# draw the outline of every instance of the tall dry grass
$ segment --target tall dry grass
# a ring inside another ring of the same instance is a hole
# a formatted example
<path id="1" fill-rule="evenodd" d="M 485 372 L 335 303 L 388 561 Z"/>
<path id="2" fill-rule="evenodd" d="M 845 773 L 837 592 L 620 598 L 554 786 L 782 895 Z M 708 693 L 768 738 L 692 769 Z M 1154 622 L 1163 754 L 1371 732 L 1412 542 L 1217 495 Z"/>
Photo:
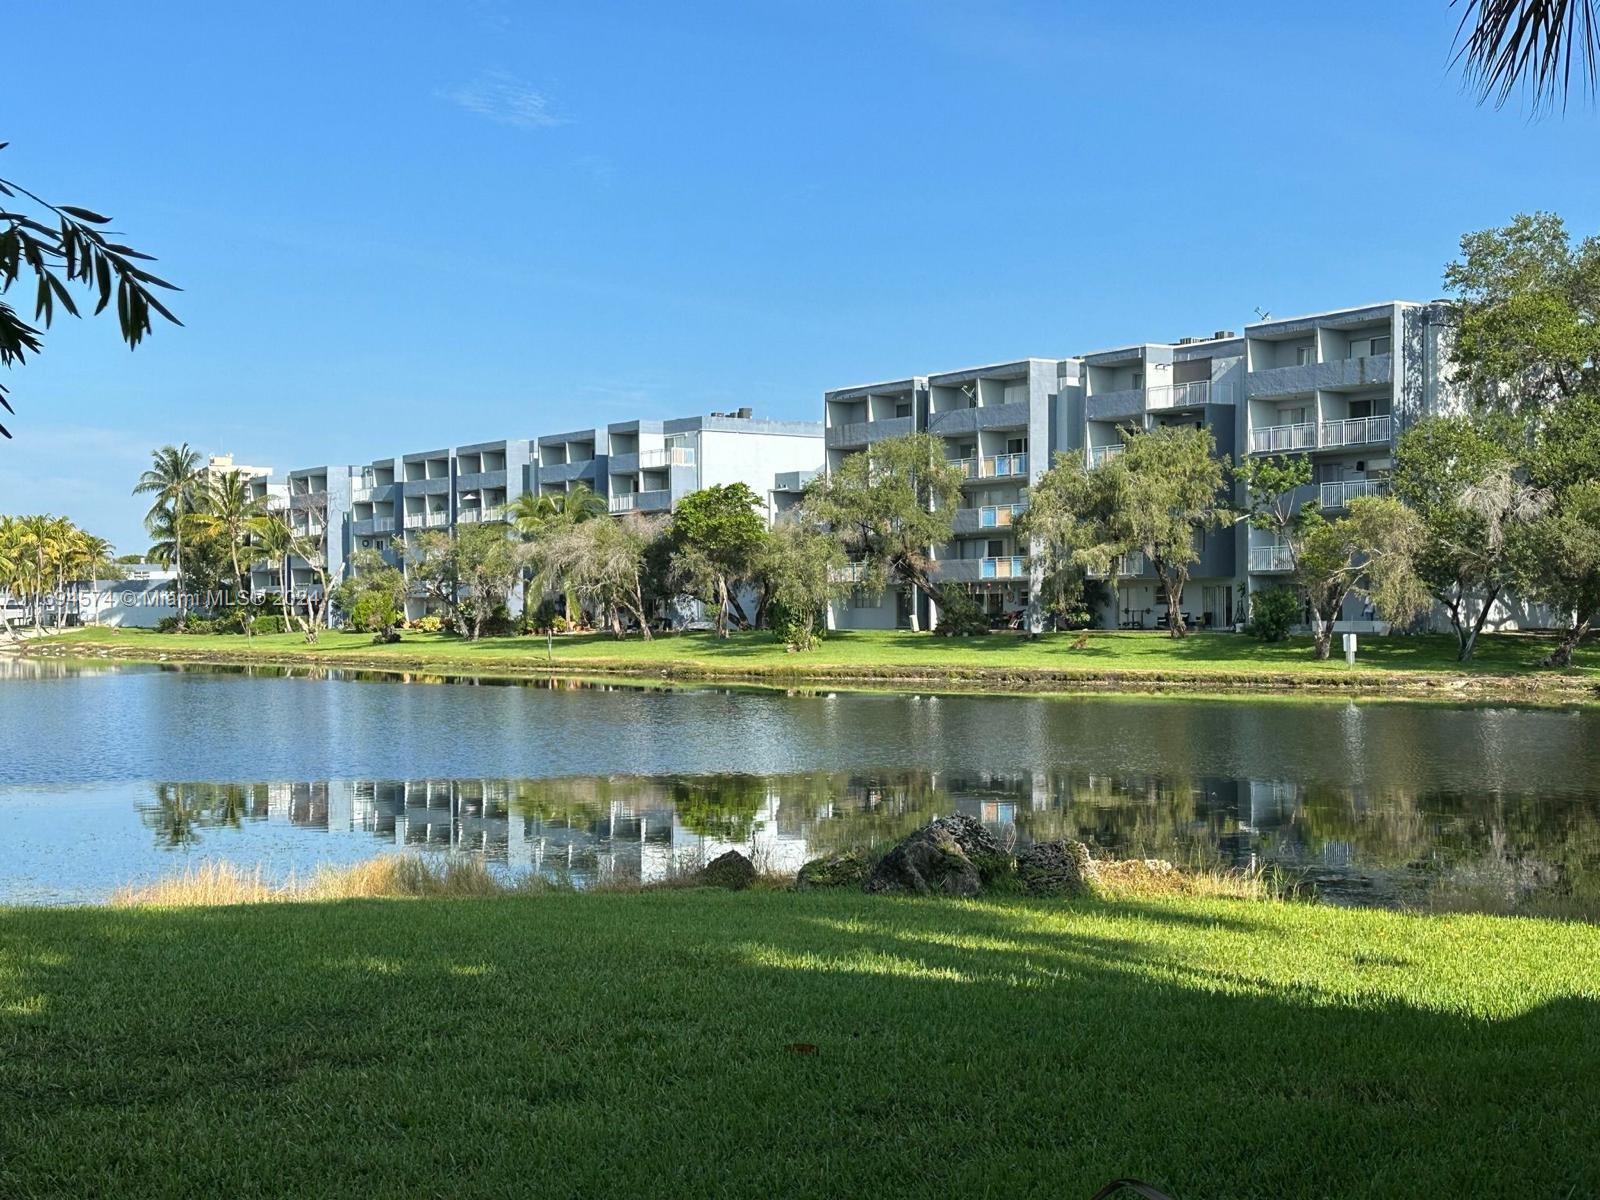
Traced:
<path id="1" fill-rule="evenodd" d="M 436 863 L 411 855 L 377 857 L 348 867 L 321 866 L 308 878 L 291 877 L 283 883 L 270 883 L 259 866 L 250 871 L 226 862 L 208 862 L 187 868 L 182 874 L 150 884 L 118 888 L 110 902 L 117 907 L 194 907 L 369 898 L 441 898 L 488 897 L 527 893 L 549 885 L 530 877 L 508 882 L 497 877 L 479 860 L 465 857 L 443 859 Z"/>

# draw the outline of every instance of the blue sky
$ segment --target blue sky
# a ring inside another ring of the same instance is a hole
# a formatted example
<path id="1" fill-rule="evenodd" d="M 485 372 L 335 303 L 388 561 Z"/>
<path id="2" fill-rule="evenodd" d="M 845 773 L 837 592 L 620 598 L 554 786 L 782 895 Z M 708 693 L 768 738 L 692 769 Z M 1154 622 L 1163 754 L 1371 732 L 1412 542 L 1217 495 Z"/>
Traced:
<path id="1" fill-rule="evenodd" d="M 1586 106 L 1543 120 L 1475 105 L 1448 64 L 1456 17 L 1444 0 L 1329 5 L 765 0 L 687 5 L 464 2 L 58 4 L 8 4 L 8 58 L 2 93 L 0 173 L 61 201 L 99 208 L 186 291 L 175 300 L 183 320 L 130 355 L 106 321 L 57 323 L 42 357 L 11 374 L 17 441 L 0 445 L 0 511 L 62 511 L 133 551 L 146 544 L 128 488 L 152 446 L 171 440 L 285 467 L 748 404 L 764 415 L 817 418 L 825 387 L 1029 355 L 1047 356 L 1241 326 L 1259 305 L 1278 315 L 1384 298 L 1432 298 L 1460 234 L 1535 208 L 1557 209 L 1580 232 L 1600 231 L 1595 112 Z"/>

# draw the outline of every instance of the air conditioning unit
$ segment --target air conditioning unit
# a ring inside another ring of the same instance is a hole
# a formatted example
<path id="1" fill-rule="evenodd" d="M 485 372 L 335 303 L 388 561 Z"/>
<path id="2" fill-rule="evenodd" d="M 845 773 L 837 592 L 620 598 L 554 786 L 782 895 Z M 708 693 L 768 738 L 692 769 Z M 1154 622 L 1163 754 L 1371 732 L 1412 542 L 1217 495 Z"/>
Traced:
<path id="1" fill-rule="evenodd" d="M 371 548 L 372 543 L 370 538 L 362 538 L 362 548 Z"/>

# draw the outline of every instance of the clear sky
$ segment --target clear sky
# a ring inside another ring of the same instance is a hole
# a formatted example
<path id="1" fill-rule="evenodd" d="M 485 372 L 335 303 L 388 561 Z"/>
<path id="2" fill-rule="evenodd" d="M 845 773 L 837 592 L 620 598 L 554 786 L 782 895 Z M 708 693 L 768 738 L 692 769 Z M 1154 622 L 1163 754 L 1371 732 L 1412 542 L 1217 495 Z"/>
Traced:
<path id="1" fill-rule="evenodd" d="M 1449 64 L 1456 17 L 1445 0 L 1328 4 L 750 0 L 669 4 L 280 0 L 273 4 L 14 0 L 7 7 L 0 171 L 57 200 L 100 209 L 184 291 L 175 301 L 183 320 L 130 355 L 107 320 L 57 323 L 40 358 L 12 374 L 17 441 L 0 444 L 0 512 L 64 512 L 131 551 L 146 547 L 130 485 L 155 444 L 180 441 L 284 469 L 641 417 L 670 417 L 747 404 L 763 415 L 818 418 L 824 388 L 1030 355 L 1049 356 L 1243 326 L 1258 306 L 1279 315 L 1388 298 L 1432 298 L 1460 234 L 1535 208 L 1557 209 L 1580 232 L 1600 231 L 1596 112 L 1585 106 L 1543 120 L 1475 105 Z"/>

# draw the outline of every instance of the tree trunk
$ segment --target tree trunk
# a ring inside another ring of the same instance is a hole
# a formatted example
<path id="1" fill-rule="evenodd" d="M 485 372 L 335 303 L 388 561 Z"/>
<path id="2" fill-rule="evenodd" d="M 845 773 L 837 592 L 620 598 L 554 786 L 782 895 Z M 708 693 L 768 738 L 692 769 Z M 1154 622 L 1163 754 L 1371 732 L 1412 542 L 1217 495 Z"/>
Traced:
<path id="1" fill-rule="evenodd" d="M 729 636 L 729 592 L 725 576 L 718 574 L 717 579 L 717 585 L 716 589 L 718 600 L 716 623 L 716 631 L 719 638 L 726 640 Z"/>
<path id="2" fill-rule="evenodd" d="M 1554 650 L 1540 665 L 1547 667 L 1562 669 L 1571 667 L 1574 653 L 1589 632 L 1595 615 L 1591 612 L 1581 616 L 1563 633 Z"/>
<path id="3" fill-rule="evenodd" d="M 1183 618 L 1182 609 L 1182 597 L 1186 581 L 1185 576 L 1176 573 L 1170 574 L 1162 573 L 1163 586 L 1167 596 L 1169 637 L 1173 639 L 1181 639 L 1187 636 L 1188 630 Z"/>
<path id="4" fill-rule="evenodd" d="M 181 515 L 174 506 L 174 560 L 175 579 L 177 618 L 177 627 L 181 632 L 185 623 L 185 606 L 184 602 L 182 556 L 180 525 Z"/>
<path id="5" fill-rule="evenodd" d="M 236 580 L 236 603 L 242 607 L 242 620 L 245 634 L 248 644 L 253 634 L 252 627 L 252 616 L 246 593 L 246 587 L 237 552 L 237 543 L 235 542 L 231 554 Z"/>
<path id="6" fill-rule="evenodd" d="M 1458 660 L 1462 662 L 1471 662 L 1478 637 L 1487 621 L 1489 613 L 1502 589 L 1498 586 L 1489 590 L 1486 594 L 1479 613 L 1465 639 L 1460 645 Z"/>
<path id="7" fill-rule="evenodd" d="M 1314 632 L 1315 658 L 1320 661 L 1325 661 L 1329 659 L 1331 654 L 1331 644 L 1333 633 L 1333 621 L 1325 619 L 1318 612 L 1316 626 Z"/>

